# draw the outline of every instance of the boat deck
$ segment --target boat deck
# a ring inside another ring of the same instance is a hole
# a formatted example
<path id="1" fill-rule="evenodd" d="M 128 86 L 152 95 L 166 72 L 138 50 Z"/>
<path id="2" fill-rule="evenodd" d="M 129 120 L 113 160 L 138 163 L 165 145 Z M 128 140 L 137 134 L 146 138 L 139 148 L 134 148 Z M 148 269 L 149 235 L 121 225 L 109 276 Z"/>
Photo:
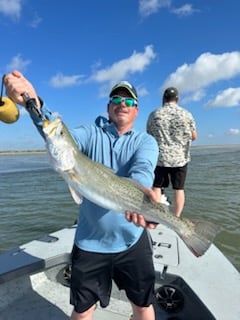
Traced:
<path id="1" fill-rule="evenodd" d="M 47 274 L 44 272 L 30 278 L 27 284 L 26 278 L 19 279 L 18 288 L 14 285 L 13 292 L 9 286 L 5 293 L 9 298 L 9 304 L 4 307 L 1 311 L 0 319 L 5 320 L 11 320 L 15 319 L 22 320 L 28 320 L 32 319 L 41 320 L 64 320 L 68 319 L 72 311 L 72 307 L 69 303 L 69 288 L 49 279 Z M 95 318 L 101 320 L 111 319 L 114 320 L 123 320 L 128 319 L 131 312 L 130 306 L 127 302 L 121 301 L 121 304 L 117 299 L 112 298 L 108 309 L 97 308 L 95 312 Z M 16 290 L 21 292 L 21 296 L 16 299 L 13 298 L 15 289 Z"/>
<path id="2" fill-rule="evenodd" d="M 160 298 L 155 304 L 156 320 L 168 320 L 172 319 L 185 320 L 240 320 L 240 307 L 239 303 L 240 293 L 240 274 L 233 266 L 213 244 L 202 258 L 197 258 L 190 252 L 174 232 L 160 225 L 157 229 L 151 231 L 153 242 L 153 255 L 156 274 L 156 291 Z M 8 251 L 0 255 L 0 320 L 33 320 L 61 320 L 68 319 L 72 311 L 72 307 L 69 302 L 69 291 L 63 271 L 68 266 L 75 230 L 75 226 L 61 230 Z M 111 300 L 108 308 L 97 307 L 94 316 L 94 320 L 130 320 L 131 308 L 124 293 L 113 286 Z"/>
<path id="3" fill-rule="evenodd" d="M 39 320 L 64 320 L 68 319 L 72 311 L 72 307 L 69 302 L 69 287 L 64 285 L 60 282 L 56 281 L 56 274 L 62 274 L 62 265 L 41 273 L 27 277 L 27 276 L 19 278 L 16 285 L 16 281 L 1 285 L 6 288 L 1 292 L 4 296 L 5 304 L 4 308 L 0 308 L 1 311 L 0 316 L 0 320 L 11 320 L 15 319 L 22 320 L 30 320 L 34 319 Z M 119 291 L 114 284 L 109 306 L 106 308 L 97 307 L 94 314 L 94 319 L 99 320 L 129 320 L 131 315 L 131 307 L 123 291 Z M 158 312 L 158 319 L 164 320 L 168 319 L 165 313 L 159 309 Z M 8 297 L 8 302 L 6 305 L 6 297 Z M 0 299 L 0 307 L 1 305 L 1 297 Z"/>

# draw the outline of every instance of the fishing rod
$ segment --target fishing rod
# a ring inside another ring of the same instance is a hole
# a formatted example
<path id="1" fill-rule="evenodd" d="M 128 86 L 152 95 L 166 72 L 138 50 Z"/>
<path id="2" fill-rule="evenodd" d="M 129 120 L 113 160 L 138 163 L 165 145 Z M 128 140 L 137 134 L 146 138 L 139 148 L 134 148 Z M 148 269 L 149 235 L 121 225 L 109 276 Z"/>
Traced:
<path id="1" fill-rule="evenodd" d="M 42 120 L 46 120 L 46 118 L 38 107 L 36 101 L 36 99 L 35 98 L 31 98 L 28 94 L 29 93 L 25 92 L 21 94 L 22 97 L 26 105 L 26 108 L 30 110 L 36 114 L 34 115 L 36 115 Z"/>
<path id="2" fill-rule="evenodd" d="M 2 77 L 1 88 L 0 102 L 0 106 L 3 106 L 4 104 L 3 98 L 3 94 L 4 80 L 4 76 Z"/>

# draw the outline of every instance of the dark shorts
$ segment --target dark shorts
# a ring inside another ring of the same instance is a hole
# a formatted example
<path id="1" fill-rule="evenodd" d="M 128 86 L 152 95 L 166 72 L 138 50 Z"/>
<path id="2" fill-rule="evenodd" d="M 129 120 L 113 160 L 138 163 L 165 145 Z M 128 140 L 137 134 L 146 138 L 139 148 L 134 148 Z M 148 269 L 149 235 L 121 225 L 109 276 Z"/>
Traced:
<path id="1" fill-rule="evenodd" d="M 119 289 L 125 290 L 128 299 L 138 306 L 146 307 L 152 304 L 154 290 L 155 274 L 152 256 L 152 246 L 149 233 L 145 230 L 137 243 L 126 251 L 115 254 L 96 253 L 84 251 L 74 245 L 72 253 L 71 295 L 70 300 L 71 304 L 74 305 L 74 310 L 79 313 L 84 312 L 99 301 L 102 307 L 106 307 L 109 303 L 113 279 Z"/>
<path id="2" fill-rule="evenodd" d="M 185 166 L 181 167 L 177 167 L 173 168 L 169 167 L 163 167 L 157 166 L 155 170 L 155 177 L 153 186 L 159 188 L 167 188 L 169 185 L 169 178 L 170 178 L 172 186 L 173 189 L 178 190 L 184 190 L 184 188 L 187 172 L 187 163 Z"/>

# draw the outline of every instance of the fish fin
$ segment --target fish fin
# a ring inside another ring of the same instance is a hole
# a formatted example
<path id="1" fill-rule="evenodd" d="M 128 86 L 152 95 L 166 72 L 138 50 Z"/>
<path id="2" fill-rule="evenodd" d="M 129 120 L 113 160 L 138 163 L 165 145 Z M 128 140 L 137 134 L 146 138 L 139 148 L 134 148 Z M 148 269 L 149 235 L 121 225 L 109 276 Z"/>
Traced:
<path id="1" fill-rule="evenodd" d="M 210 222 L 204 221 L 195 221 L 193 220 L 183 219 L 185 222 L 191 225 L 191 231 L 193 231 L 186 234 L 182 234 L 177 232 L 179 236 L 184 242 L 186 245 L 196 257 L 200 257 L 201 256 L 205 253 L 212 243 L 215 237 L 220 230 L 220 227 Z"/>
<path id="2" fill-rule="evenodd" d="M 77 193 L 70 185 L 69 188 L 71 195 L 74 200 L 76 204 L 80 205 L 82 203 L 82 199 L 83 199 L 81 194 Z"/>

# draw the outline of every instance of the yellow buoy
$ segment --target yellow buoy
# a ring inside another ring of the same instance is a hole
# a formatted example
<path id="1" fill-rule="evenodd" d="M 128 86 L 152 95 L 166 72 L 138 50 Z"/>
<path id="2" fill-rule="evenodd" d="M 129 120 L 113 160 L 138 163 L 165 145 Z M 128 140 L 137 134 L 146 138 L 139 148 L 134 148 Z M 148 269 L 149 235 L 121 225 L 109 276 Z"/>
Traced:
<path id="1" fill-rule="evenodd" d="M 1 97 L 0 104 L 0 120 L 6 123 L 13 123 L 17 121 L 19 117 L 19 110 L 16 105 L 10 98 L 6 97 Z"/>

